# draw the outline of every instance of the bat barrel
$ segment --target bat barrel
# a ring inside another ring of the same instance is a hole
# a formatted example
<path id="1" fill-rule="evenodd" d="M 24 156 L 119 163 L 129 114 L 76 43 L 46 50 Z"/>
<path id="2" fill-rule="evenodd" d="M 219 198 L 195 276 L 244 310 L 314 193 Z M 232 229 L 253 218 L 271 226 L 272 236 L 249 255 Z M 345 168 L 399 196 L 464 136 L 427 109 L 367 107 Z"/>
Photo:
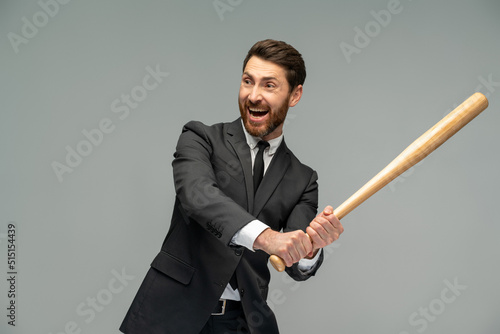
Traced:
<path id="1" fill-rule="evenodd" d="M 348 199 L 334 210 L 335 215 L 340 219 L 345 216 L 371 196 L 407 170 L 419 162 L 436 149 L 478 115 L 488 106 L 488 100 L 482 93 L 475 93 L 412 143 L 397 157 L 388 165 Z"/>

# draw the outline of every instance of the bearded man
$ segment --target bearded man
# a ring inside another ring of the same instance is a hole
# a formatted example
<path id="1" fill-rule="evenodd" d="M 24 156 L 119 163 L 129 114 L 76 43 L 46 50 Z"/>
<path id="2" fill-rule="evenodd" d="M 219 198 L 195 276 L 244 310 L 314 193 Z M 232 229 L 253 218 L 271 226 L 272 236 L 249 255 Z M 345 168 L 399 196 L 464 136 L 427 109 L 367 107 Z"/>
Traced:
<path id="1" fill-rule="evenodd" d="M 315 275 L 323 260 L 322 248 L 336 240 L 344 229 L 329 205 L 316 217 L 318 202 L 317 173 L 299 161 L 286 145 L 283 136 L 283 126 L 289 107 L 295 106 L 301 99 L 306 73 L 304 62 L 300 53 L 286 42 L 264 39 L 251 47 L 244 61 L 238 100 L 240 117 L 232 123 L 221 123 L 209 126 L 193 121 L 185 125 L 178 141 L 172 164 L 176 197 L 170 228 L 159 253 L 155 258 L 120 328 L 122 332 L 129 334 L 163 334 L 234 333 L 275 334 L 279 332 L 275 316 L 266 301 L 270 277 L 268 262 L 270 254 L 278 255 L 286 262 L 286 273 L 299 282 Z"/>

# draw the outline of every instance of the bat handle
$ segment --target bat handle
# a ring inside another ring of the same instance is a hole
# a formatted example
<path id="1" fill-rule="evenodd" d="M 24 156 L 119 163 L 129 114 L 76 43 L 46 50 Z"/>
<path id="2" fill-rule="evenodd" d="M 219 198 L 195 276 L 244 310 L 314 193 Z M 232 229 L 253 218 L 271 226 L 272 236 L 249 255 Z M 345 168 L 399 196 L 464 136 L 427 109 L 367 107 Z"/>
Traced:
<path id="1" fill-rule="evenodd" d="M 270 261 L 273 267 L 279 272 L 283 272 L 285 270 L 286 264 L 285 266 L 285 261 L 280 257 L 276 255 L 271 255 L 270 257 Z"/>

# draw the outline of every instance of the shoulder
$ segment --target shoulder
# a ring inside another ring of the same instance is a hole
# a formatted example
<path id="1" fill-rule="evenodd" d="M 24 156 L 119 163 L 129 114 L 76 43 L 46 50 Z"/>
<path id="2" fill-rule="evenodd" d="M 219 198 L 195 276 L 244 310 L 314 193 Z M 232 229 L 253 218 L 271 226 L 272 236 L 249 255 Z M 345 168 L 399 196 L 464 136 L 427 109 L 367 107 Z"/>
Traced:
<path id="1" fill-rule="evenodd" d="M 314 178 L 317 179 L 317 174 L 315 170 L 309 166 L 301 162 L 293 152 L 289 149 L 284 140 L 283 141 L 281 145 L 282 145 L 282 147 L 290 158 L 292 168 L 298 172 L 299 174 L 308 179 Z"/>
<path id="2" fill-rule="evenodd" d="M 223 137 L 227 133 L 238 130 L 239 123 L 239 119 L 232 122 L 223 122 L 210 125 L 207 125 L 200 121 L 191 121 L 185 124 L 182 129 L 182 133 L 191 132 L 207 140 L 211 138 Z"/>
<path id="3" fill-rule="evenodd" d="M 207 125 L 200 121 L 196 121 L 192 120 L 184 125 L 182 129 L 182 133 L 190 131 L 200 135 L 213 133 L 222 132 L 221 131 L 226 123 L 218 123 L 211 125 Z"/>

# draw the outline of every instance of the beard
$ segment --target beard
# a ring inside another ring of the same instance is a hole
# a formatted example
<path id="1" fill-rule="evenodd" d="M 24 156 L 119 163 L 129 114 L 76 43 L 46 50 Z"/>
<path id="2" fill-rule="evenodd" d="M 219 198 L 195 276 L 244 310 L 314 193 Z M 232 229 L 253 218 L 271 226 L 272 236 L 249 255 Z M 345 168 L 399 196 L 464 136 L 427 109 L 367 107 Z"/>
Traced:
<path id="1" fill-rule="evenodd" d="M 238 101 L 240 113 L 244 125 L 247 132 L 252 136 L 261 138 L 266 136 L 270 134 L 279 126 L 284 122 L 286 117 L 289 106 L 290 94 L 283 103 L 275 110 L 263 104 L 254 104 L 247 100 L 246 99 L 243 105 L 240 101 Z M 264 109 L 268 110 L 268 114 L 269 116 L 267 120 L 264 124 L 253 122 L 249 117 L 248 112 L 248 108 L 257 109 Z"/>

